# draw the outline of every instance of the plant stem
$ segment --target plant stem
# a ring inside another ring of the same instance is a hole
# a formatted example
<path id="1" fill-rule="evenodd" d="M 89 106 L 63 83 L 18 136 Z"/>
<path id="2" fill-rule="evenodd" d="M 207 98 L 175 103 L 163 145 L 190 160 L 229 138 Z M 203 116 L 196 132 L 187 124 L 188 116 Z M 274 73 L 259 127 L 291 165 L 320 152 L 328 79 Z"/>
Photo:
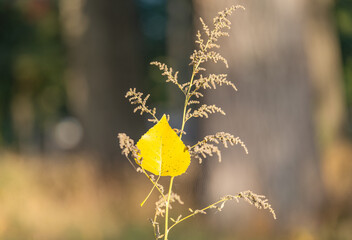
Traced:
<path id="1" fill-rule="evenodd" d="M 194 78 L 197 72 L 198 68 L 202 61 L 201 62 L 201 58 L 193 67 L 192 75 L 190 80 L 190 84 L 187 92 L 184 107 L 183 112 L 183 116 L 182 125 L 180 133 L 180 139 L 182 139 L 182 135 L 186 121 L 186 114 L 188 103 L 191 97 L 192 97 L 191 90 L 193 83 Z M 174 176 L 172 176 L 170 180 L 170 184 L 169 189 L 168 196 L 166 204 L 165 215 L 165 231 L 164 240 L 168 240 L 168 233 L 169 231 L 175 224 L 169 229 L 168 228 L 168 216 L 169 210 L 170 198 L 172 190 L 173 180 L 174 180 Z M 206 51 L 207 48 L 210 40 L 208 39 L 207 43 L 206 43 L 204 51 Z M 182 220 L 184 220 L 189 217 L 187 217 Z"/>
<path id="2" fill-rule="evenodd" d="M 169 189 L 168 196 L 166 204 L 165 215 L 165 233 L 164 240 L 167 240 L 168 238 L 168 230 L 169 232 L 168 225 L 168 216 L 169 210 L 170 198 L 172 190 L 173 180 L 174 180 L 174 176 L 172 176 L 170 180 L 170 184 Z"/>
<path id="3" fill-rule="evenodd" d="M 198 211 L 196 211 L 181 219 L 177 222 L 176 222 L 171 226 L 170 226 L 169 230 L 170 230 L 175 226 L 181 222 L 201 212 L 213 207 L 214 206 L 225 201 L 227 201 L 227 199 L 222 199 L 218 201 Z"/>
<path id="4" fill-rule="evenodd" d="M 193 83 L 194 78 L 197 72 L 199 66 L 202 62 L 202 59 L 199 59 L 197 63 L 194 65 L 193 66 L 192 77 L 191 75 L 190 83 L 186 96 L 184 108 L 183 113 L 182 128 L 181 126 L 180 140 L 182 137 L 182 135 L 186 121 L 186 116 L 187 106 L 189 101 L 192 96 L 192 94 L 190 94 Z M 206 53 L 209 44 L 210 42 L 210 40 L 208 39 L 203 51 L 205 51 Z"/>
<path id="5" fill-rule="evenodd" d="M 182 126 L 181 128 L 180 139 L 182 138 L 182 134 L 184 129 L 186 117 L 186 112 L 188 103 L 190 99 L 190 94 L 189 94 L 192 87 L 193 82 L 197 68 L 199 67 L 199 62 L 193 69 L 191 78 L 189 87 L 187 92 L 184 106 L 183 115 Z"/>

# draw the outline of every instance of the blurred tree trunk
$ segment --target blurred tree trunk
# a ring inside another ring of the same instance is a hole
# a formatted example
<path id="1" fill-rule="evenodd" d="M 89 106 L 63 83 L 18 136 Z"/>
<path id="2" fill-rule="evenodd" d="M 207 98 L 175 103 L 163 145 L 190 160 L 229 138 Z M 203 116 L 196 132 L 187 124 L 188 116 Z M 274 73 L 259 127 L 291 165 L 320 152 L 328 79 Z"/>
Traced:
<path id="1" fill-rule="evenodd" d="M 323 109 L 323 102 L 329 102 L 335 107 L 330 114 L 337 114 L 328 128 L 328 135 L 334 135 L 342 121 L 342 110 L 341 92 L 338 56 L 335 39 L 327 15 L 326 1 L 268 0 L 266 1 L 248 1 L 244 3 L 246 11 L 237 10 L 231 18 L 233 24 L 230 33 L 230 37 L 221 41 L 221 51 L 229 63 L 229 69 L 208 67 L 208 72 L 221 72 L 228 73 L 228 78 L 233 81 L 239 90 L 235 92 L 230 88 L 223 87 L 205 94 L 207 102 L 221 107 L 228 113 L 226 117 L 213 116 L 201 123 L 202 135 L 212 134 L 219 131 L 225 131 L 240 137 L 246 144 L 249 150 L 249 155 L 245 155 L 240 147 L 233 147 L 229 149 L 223 149 L 223 163 L 208 160 L 207 192 L 205 194 L 207 203 L 221 196 L 249 189 L 267 196 L 276 210 L 279 219 L 276 223 L 270 219 L 270 214 L 235 204 L 233 209 L 218 215 L 214 223 L 217 227 L 222 226 L 235 228 L 265 230 L 267 226 L 275 224 L 292 227 L 313 225 L 324 198 L 320 175 L 319 154 L 317 150 L 315 128 L 322 118 L 315 115 L 317 104 Z M 203 17 L 209 23 L 217 12 L 233 4 L 232 1 L 195 0 L 195 14 Z"/>
<path id="2" fill-rule="evenodd" d="M 134 138 L 143 125 L 140 118 L 133 116 L 130 106 L 124 96 L 127 90 L 132 87 L 138 87 L 138 82 L 141 78 L 141 64 L 143 60 L 141 56 L 141 39 L 138 29 L 136 11 L 133 1 L 117 1 L 111 0 L 105 1 L 83 0 L 62 0 L 60 6 L 61 16 L 66 38 L 69 48 L 71 58 L 67 84 L 71 110 L 81 119 L 84 129 L 84 137 L 83 148 L 91 153 L 97 154 L 108 166 L 117 159 L 121 159 L 116 137 L 118 132 L 126 132 Z"/>

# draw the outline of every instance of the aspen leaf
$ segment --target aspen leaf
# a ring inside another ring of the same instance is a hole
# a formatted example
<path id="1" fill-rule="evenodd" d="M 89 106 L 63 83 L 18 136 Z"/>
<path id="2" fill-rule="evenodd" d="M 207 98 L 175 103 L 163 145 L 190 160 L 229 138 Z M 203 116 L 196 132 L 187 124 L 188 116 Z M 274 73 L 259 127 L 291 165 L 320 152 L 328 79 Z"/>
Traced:
<path id="1" fill-rule="evenodd" d="M 137 143 L 137 146 L 140 151 L 140 155 L 142 159 L 140 166 L 144 169 L 156 175 L 165 176 L 177 176 L 183 174 L 187 169 L 190 163 L 190 155 L 188 150 L 179 137 L 171 127 L 168 122 L 165 115 L 164 115 L 161 120 L 144 134 Z"/>

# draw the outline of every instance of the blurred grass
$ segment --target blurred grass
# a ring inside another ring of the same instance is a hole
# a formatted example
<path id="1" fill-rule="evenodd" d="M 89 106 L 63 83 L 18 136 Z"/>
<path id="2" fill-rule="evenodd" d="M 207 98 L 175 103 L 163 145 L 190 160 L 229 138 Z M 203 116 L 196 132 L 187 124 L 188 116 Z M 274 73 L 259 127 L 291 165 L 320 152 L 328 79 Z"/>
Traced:
<path id="1" fill-rule="evenodd" d="M 113 191 L 97 181 L 97 175 L 92 164 L 85 163 L 81 158 L 61 161 L 25 158 L 10 154 L 1 157 L 0 168 L 0 239 L 107 239 L 116 239 L 121 229 L 121 220 L 118 213 L 119 197 L 113 195 L 118 194 L 118 188 Z"/>
<path id="2" fill-rule="evenodd" d="M 142 209 L 139 205 L 152 186 L 142 175 L 136 173 L 130 168 L 116 171 L 117 178 L 102 175 L 98 168 L 90 158 L 84 155 L 37 157 L 27 157 L 10 153 L 0 153 L 0 239 L 11 240 L 24 240 L 28 239 L 43 240 L 78 240 L 153 239 L 153 230 L 147 218 L 153 216 L 154 206 L 153 201 L 157 196 L 152 196 Z M 175 228 L 171 235 L 172 240 L 185 239 L 200 240 L 223 239 L 221 240 L 239 239 L 264 240 L 268 239 L 311 240 L 347 240 L 352 238 L 352 209 L 347 192 L 343 195 L 334 194 L 330 189 L 339 190 L 332 185 L 344 181 L 332 175 L 346 176 L 335 170 L 340 168 L 326 165 L 324 181 L 328 187 L 327 192 L 337 197 L 344 196 L 339 200 L 335 199 L 322 210 L 321 221 L 317 223 L 316 229 L 309 229 L 301 228 L 288 231 L 277 228 L 278 232 L 272 232 L 260 226 L 255 225 L 241 233 L 221 232 L 221 230 L 212 228 L 210 219 L 213 214 L 222 214 L 213 212 L 192 218 L 187 222 Z M 342 164 L 349 157 L 340 157 L 332 152 L 332 156 L 326 164 Z M 340 171 L 346 172 L 348 168 L 344 164 Z M 189 206 L 190 197 L 186 197 L 185 201 Z M 234 225 L 242 220 L 234 218 Z M 351 149 L 348 144 L 345 150 Z M 347 191 L 343 186 L 342 191 Z M 121 182 L 121 178 L 127 179 Z"/>
<path id="3" fill-rule="evenodd" d="M 147 218 L 153 214 L 153 196 L 147 203 L 145 209 L 138 206 L 151 186 L 144 177 L 137 174 L 132 170 L 119 172 L 128 180 L 127 186 L 122 186 L 119 180 L 112 178 L 105 178 L 95 169 L 99 169 L 88 156 L 42 157 L 26 157 L 10 153 L 2 153 L 0 157 L 0 239 L 23 240 L 29 239 L 42 240 L 79 240 L 148 239 L 153 239 L 153 230 Z M 174 233 L 174 239 L 209 239 L 203 231 L 194 229 L 194 225 L 186 231 L 182 228 Z M 133 177 L 127 177 L 134 173 Z"/>

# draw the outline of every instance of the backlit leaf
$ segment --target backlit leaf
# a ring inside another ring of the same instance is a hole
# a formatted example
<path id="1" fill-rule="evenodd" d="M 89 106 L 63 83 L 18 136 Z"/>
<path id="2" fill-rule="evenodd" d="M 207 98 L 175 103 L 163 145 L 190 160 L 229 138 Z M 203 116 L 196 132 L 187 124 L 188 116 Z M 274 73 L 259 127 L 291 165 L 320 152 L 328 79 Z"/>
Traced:
<path id="1" fill-rule="evenodd" d="M 154 126 L 148 130 L 148 132 L 143 135 L 136 145 L 140 151 L 140 155 L 142 159 L 140 166 L 146 170 L 156 175 L 165 176 L 177 176 L 183 174 L 187 169 L 190 163 L 190 155 L 186 147 L 179 137 L 171 127 L 168 122 L 165 115 L 164 115 L 160 121 Z"/>

